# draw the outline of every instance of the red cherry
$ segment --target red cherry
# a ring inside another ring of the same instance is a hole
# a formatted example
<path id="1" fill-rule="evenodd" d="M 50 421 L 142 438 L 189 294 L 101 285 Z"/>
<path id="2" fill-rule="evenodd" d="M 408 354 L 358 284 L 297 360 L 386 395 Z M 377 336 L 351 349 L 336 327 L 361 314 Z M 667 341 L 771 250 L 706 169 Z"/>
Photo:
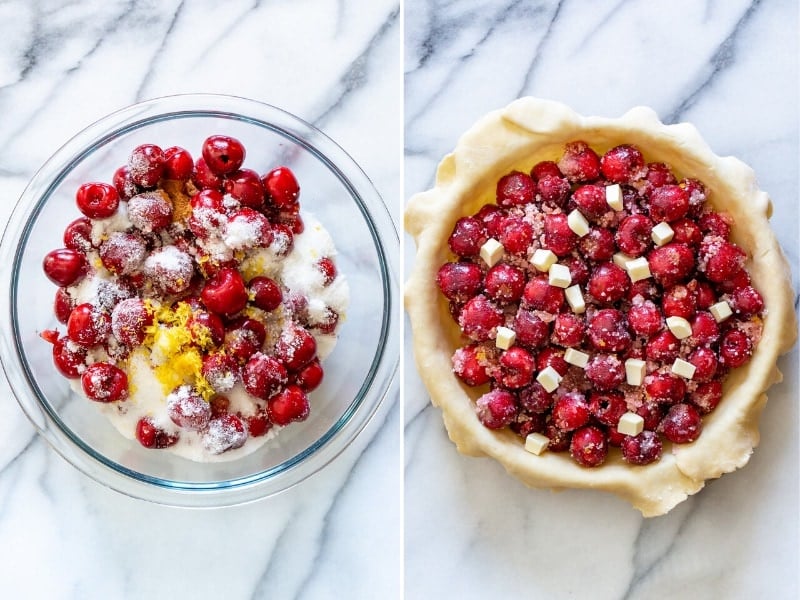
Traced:
<path id="1" fill-rule="evenodd" d="M 721 400 L 723 391 L 721 381 L 717 380 L 700 383 L 694 391 L 690 393 L 689 397 L 692 404 L 703 414 L 707 414 L 715 409 Z"/>
<path id="2" fill-rule="evenodd" d="M 224 268 L 207 281 L 201 292 L 201 298 L 205 306 L 211 311 L 224 316 L 232 316 L 246 307 L 248 296 L 242 276 L 235 268 Z"/>
<path id="3" fill-rule="evenodd" d="M 526 281 L 525 273 L 519 268 L 503 263 L 499 263 L 490 268 L 485 277 L 483 284 L 486 295 L 497 302 L 503 305 L 518 301 L 522 296 Z"/>
<path id="4" fill-rule="evenodd" d="M 270 421 L 267 412 L 266 407 L 260 409 L 254 414 L 246 417 L 247 428 L 251 437 L 259 437 L 264 435 L 271 429 L 273 424 Z"/>
<path id="5" fill-rule="evenodd" d="M 486 366 L 485 350 L 477 344 L 472 344 L 458 348 L 452 356 L 453 371 L 463 382 L 469 386 L 478 386 L 487 383 L 490 379 Z"/>
<path id="6" fill-rule="evenodd" d="M 163 177 L 172 180 L 186 181 L 191 177 L 194 167 L 194 162 L 190 153 L 185 148 L 174 146 L 164 150 Z"/>
<path id="7" fill-rule="evenodd" d="M 323 378 L 324 372 L 319 360 L 316 358 L 298 371 L 295 376 L 295 383 L 300 386 L 304 392 L 309 393 L 318 387 L 321 383 Z"/>
<path id="8" fill-rule="evenodd" d="M 622 454 L 625 461 L 631 464 L 638 465 L 645 465 L 650 464 L 659 460 L 662 454 L 663 447 L 660 438 L 654 431 L 646 430 L 635 436 L 626 436 L 621 445 Z"/>
<path id="9" fill-rule="evenodd" d="M 201 189 L 212 189 L 218 191 L 223 190 L 223 178 L 214 173 L 208 165 L 202 156 L 196 159 L 191 179 L 195 186 Z"/>
<path id="10" fill-rule="evenodd" d="M 128 218 L 135 227 L 146 233 L 156 232 L 168 227 L 172 223 L 173 206 L 167 195 L 162 192 L 154 191 L 135 195 L 128 200 Z"/>
<path id="11" fill-rule="evenodd" d="M 54 303 L 54 313 L 57 319 L 61 323 L 66 324 L 72 311 L 76 305 L 74 300 L 64 288 L 60 287 L 56 293 Z"/>
<path id="12" fill-rule="evenodd" d="M 688 362 L 695 366 L 695 371 L 692 380 L 698 382 L 705 382 L 712 379 L 716 372 L 718 362 L 718 358 L 714 352 L 709 348 L 700 347 L 694 350 L 688 358 Z"/>
<path id="13" fill-rule="evenodd" d="M 573 313 L 565 312 L 557 315 L 553 325 L 553 330 L 552 341 L 556 344 L 567 347 L 578 347 L 582 344 L 586 326 L 583 318 Z"/>
<path id="14" fill-rule="evenodd" d="M 505 389 L 518 389 L 526 386 L 530 384 L 532 380 L 535 367 L 534 357 L 526 350 L 519 346 L 513 346 L 501 354 L 499 361 L 502 371 L 500 378 L 500 382 Z"/>
<path id="15" fill-rule="evenodd" d="M 515 317 L 513 328 L 516 333 L 516 342 L 532 349 L 538 348 L 545 344 L 549 335 L 549 325 L 538 316 L 533 311 L 520 308 Z"/>
<path id="16" fill-rule="evenodd" d="M 677 358 L 680 346 L 680 342 L 671 331 L 665 330 L 652 337 L 647 343 L 645 353 L 646 359 L 664 363 L 671 363 Z"/>
<path id="17" fill-rule="evenodd" d="M 747 285 L 734 290 L 732 294 L 731 302 L 734 312 L 739 315 L 748 316 L 754 315 L 760 313 L 764 307 L 764 302 L 760 293 L 750 285 Z"/>
<path id="18" fill-rule="evenodd" d="M 282 330 L 274 349 L 276 357 L 284 363 L 289 371 L 296 371 L 303 367 L 315 357 L 316 351 L 316 342 L 313 336 L 304 328 L 294 324 L 290 324 Z"/>
<path id="19" fill-rule="evenodd" d="M 538 180 L 536 184 L 536 189 L 544 205 L 553 208 L 563 208 L 569 195 L 571 188 L 568 180 L 561 176 L 555 176 L 545 175 Z"/>
<path id="20" fill-rule="evenodd" d="M 323 274 L 323 285 L 326 286 L 331 284 L 337 276 L 337 271 L 336 266 L 332 259 L 326 256 L 321 258 L 315 263 L 315 267 Z"/>
<path id="21" fill-rule="evenodd" d="M 567 144 L 563 155 L 559 161 L 557 166 L 570 182 L 581 182 L 596 180 L 600 174 L 600 158 L 584 141 L 576 141 Z"/>
<path id="22" fill-rule="evenodd" d="M 696 309 L 695 296 L 687 286 L 683 285 L 674 285 L 665 291 L 662 301 L 663 311 L 665 317 L 678 316 L 688 320 L 694 315 Z"/>
<path id="23" fill-rule="evenodd" d="M 300 187 L 294 174 L 290 168 L 284 166 L 280 166 L 270 171 L 262 177 L 262 182 L 265 189 L 266 189 L 268 202 L 273 206 L 277 208 L 287 208 L 295 206 L 298 202 Z"/>
<path id="24" fill-rule="evenodd" d="M 248 169 L 240 169 L 227 175 L 223 184 L 226 192 L 236 199 L 244 206 L 255 208 L 259 208 L 264 205 L 266 191 L 259 175 L 255 171 Z"/>
<path id="25" fill-rule="evenodd" d="M 176 294 L 186 291 L 191 285 L 194 272 L 193 260 L 190 255 L 173 245 L 166 245 L 155 251 L 145 260 L 143 270 L 144 274 L 155 287 L 168 294 Z"/>
<path id="26" fill-rule="evenodd" d="M 448 244 L 453 253 L 461 257 L 469 257 L 478 255 L 482 245 L 487 239 L 484 227 L 481 221 L 474 217 L 462 217 L 456 223 L 448 239 Z"/>
<path id="27" fill-rule="evenodd" d="M 164 170 L 164 162 L 165 158 L 162 150 L 159 146 L 151 144 L 143 144 L 134 149 L 128 159 L 128 167 L 131 179 L 136 184 L 146 188 L 154 187 L 158 182 L 161 177 Z"/>
<path id="28" fill-rule="evenodd" d="M 651 235 L 653 227 L 653 222 L 647 217 L 641 214 L 637 214 L 626 217 L 622 220 L 615 235 L 615 239 L 620 250 L 629 256 L 636 257 L 640 256 L 646 252 L 652 245 L 652 240 Z"/>
<path id="29" fill-rule="evenodd" d="M 499 237 L 500 242 L 508 253 L 512 254 L 525 256 L 534 238 L 534 230 L 532 224 L 521 217 L 511 216 L 504 219 L 502 225 L 502 230 Z"/>
<path id="30" fill-rule="evenodd" d="M 573 459 L 581 465 L 587 467 L 595 467 L 600 465 L 605 461 L 608 451 L 608 442 L 606 437 L 602 430 L 592 425 L 581 428 L 573 433 L 570 443 L 570 453 Z"/>
<path id="31" fill-rule="evenodd" d="M 252 299 L 253 304 L 262 310 L 269 312 L 276 309 L 281 304 L 283 299 L 282 292 L 279 285 L 273 280 L 265 276 L 258 276 L 250 280 L 248 285 L 249 295 Z"/>
<path id="32" fill-rule="evenodd" d="M 692 333 L 692 340 L 699 344 L 705 345 L 715 343 L 719 338 L 719 327 L 713 316 L 709 312 L 702 311 L 697 313 L 691 321 Z"/>
<path id="33" fill-rule="evenodd" d="M 51 251 L 44 257 L 43 264 L 43 269 L 45 274 L 52 282 L 61 287 L 66 287 L 70 286 L 83 277 L 86 273 L 88 266 L 85 255 L 72 249 L 64 248 Z"/>
<path id="34" fill-rule="evenodd" d="M 548 393 L 542 385 L 535 380 L 531 385 L 519 391 L 518 396 L 519 403 L 522 408 L 529 413 L 542 414 L 549 412 L 553 405 L 554 400 L 552 394 Z"/>
<path id="35" fill-rule="evenodd" d="M 597 390 L 611 390 L 620 386 L 625 380 L 625 367 L 621 360 L 614 354 L 595 354 L 590 358 L 588 363 L 585 368 L 585 375 Z"/>
<path id="36" fill-rule="evenodd" d="M 656 305 L 650 299 L 646 301 L 635 303 L 629 308 L 628 315 L 628 321 L 633 332 L 637 335 L 643 337 L 648 338 L 656 333 L 661 329 L 663 324 L 661 313 Z"/>
<path id="37" fill-rule="evenodd" d="M 692 250 L 684 244 L 673 242 L 652 250 L 647 257 L 648 262 L 651 273 L 656 282 L 666 288 L 688 279 L 695 265 L 695 257 Z"/>
<path id="38" fill-rule="evenodd" d="M 699 270 L 703 272 L 710 281 L 717 283 L 732 279 L 743 270 L 746 255 L 743 250 L 734 244 L 715 238 L 704 238 L 699 251 Z"/>
<path id="39" fill-rule="evenodd" d="M 533 201 L 536 193 L 536 186 L 532 178 L 526 174 L 518 171 L 514 171 L 500 178 L 496 187 L 496 201 L 499 206 L 508 207 L 518 205 L 523 205 Z"/>
<path id="40" fill-rule="evenodd" d="M 288 380 L 287 370 L 280 361 L 275 358 L 259 352 L 253 355 L 245 365 L 242 375 L 242 381 L 245 388 L 251 395 L 266 400 L 278 393 L 286 384 Z"/>
<path id="41" fill-rule="evenodd" d="M 677 185 L 667 185 L 657 188 L 652 191 L 650 195 L 650 216 L 654 222 L 673 222 L 682 219 L 687 213 L 689 209 L 689 194 L 681 187 Z"/>
<path id="42" fill-rule="evenodd" d="M 699 217 L 698 224 L 704 235 L 716 236 L 727 240 L 730 235 L 732 222 L 730 216 L 724 213 L 708 212 Z"/>
<path id="43" fill-rule="evenodd" d="M 188 385 L 183 385 L 172 391 L 166 398 L 167 413 L 169 417 L 176 425 L 189 430 L 198 431 L 205 429 L 211 419 L 211 407 L 193 387 Z"/>
<path id="44" fill-rule="evenodd" d="M 737 329 L 732 329 L 725 333 L 720 342 L 719 353 L 719 359 L 721 364 L 727 367 L 734 368 L 744 365 L 751 357 L 753 350 L 753 344 L 749 337 L 743 332 Z"/>
<path id="45" fill-rule="evenodd" d="M 627 411 L 627 404 L 622 393 L 611 391 L 605 392 L 592 392 L 589 399 L 589 403 L 591 414 L 602 424 L 611 427 L 616 428 L 622 415 Z"/>
<path id="46" fill-rule="evenodd" d="M 702 431 L 702 420 L 700 415 L 694 407 L 688 404 L 681 403 L 671 406 L 667 414 L 664 418 L 659 426 L 659 430 L 663 432 L 666 438 L 673 443 L 688 443 L 696 440 Z"/>
<path id="47" fill-rule="evenodd" d="M 563 289 L 550 285 L 547 275 L 542 275 L 529 280 L 524 289 L 523 296 L 529 308 L 553 313 L 558 313 L 560 308 L 564 302 L 564 293 Z"/>
<path id="48" fill-rule="evenodd" d="M 76 202 L 79 209 L 84 215 L 92 219 L 102 219 L 110 217 L 116 212 L 119 202 L 119 195 L 116 189 L 111 185 L 104 183 L 91 182 L 82 184 L 78 189 L 76 195 Z"/>
<path id="49" fill-rule="evenodd" d="M 112 402 L 125 399 L 128 395 L 128 381 L 126 373 L 117 367 L 107 362 L 97 362 L 86 367 L 81 376 L 81 381 L 83 392 L 89 399 L 99 402 Z"/>
<path id="50" fill-rule="evenodd" d="M 604 186 L 591 184 L 578 187 L 573 193 L 572 200 L 581 212 L 587 219 L 595 221 L 611 210 L 606 200 L 606 194 Z"/>
<path id="51" fill-rule="evenodd" d="M 483 395 L 476 400 L 476 413 L 478 418 L 484 426 L 490 429 L 500 429 L 510 424 L 513 420 L 517 413 L 517 407 L 514 395 L 510 391 L 499 389 L 495 389 Z"/>
<path id="52" fill-rule="evenodd" d="M 562 377 L 566 375 L 569 370 L 570 366 L 564 358 L 564 350 L 551 346 L 539 352 L 536 358 L 536 367 L 538 371 L 542 371 L 549 366 L 559 373 Z"/>
<path id="53" fill-rule="evenodd" d="M 225 350 L 228 355 L 242 363 L 246 361 L 254 354 L 259 351 L 262 347 L 266 338 L 266 330 L 263 324 L 255 319 L 247 318 L 242 318 L 236 320 L 230 324 L 228 330 L 225 335 Z"/>
<path id="54" fill-rule="evenodd" d="M 619 266 L 611 262 L 607 262 L 597 266 L 590 277 L 587 290 L 599 302 L 608 304 L 613 303 L 623 298 L 630 286 L 630 279 L 626 272 Z"/>
<path id="55" fill-rule="evenodd" d="M 308 398 L 304 391 L 298 385 L 289 385 L 279 393 L 269 399 L 267 405 L 267 412 L 271 421 L 278 425 L 286 425 L 291 422 L 304 420 L 309 416 L 310 409 Z"/>
<path id="56" fill-rule="evenodd" d="M 153 322 L 153 316 L 144 303 L 140 298 L 128 298 L 118 303 L 114 308 L 111 315 L 111 329 L 116 339 L 121 343 L 129 347 L 135 347 L 141 345 L 145 339 L 147 327 L 151 326 Z"/>
<path id="57" fill-rule="evenodd" d="M 225 327 L 221 318 L 217 315 L 201 309 L 195 309 L 187 321 L 186 325 L 191 333 L 194 343 L 204 348 L 211 346 L 217 346 L 223 343 L 225 335 Z"/>
<path id="58" fill-rule="evenodd" d="M 222 176 L 234 172 L 240 168 L 245 158 L 245 149 L 242 143 L 236 139 L 229 136 L 219 135 L 214 135 L 207 138 L 202 145 L 202 156 L 210 170 L 217 176 Z"/>
<path id="59" fill-rule="evenodd" d="M 552 411 L 552 421 L 557 427 L 563 431 L 572 431 L 581 427 L 587 423 L 591 415 L 590 408 L 584 396 L 578 392 L 570 392 L 556 399 Z"/>
<path id="60" fill-rule="evenodd" d="M 53 357 L 54 363 L 58 371 L 63 375 L 68 378 L 74 379 L 80 377 L 85 368 L 87 349 L 70 341 L 65 335 L 56 340 L 53 346 Z"/>
<path id="61" fill-rule="evenodd" d="M 502 311 L 483 295 L 478 295 L 469 300 L 464 306 L 459 315 L 459 324 L 464 334 L 472 339 L 476 341 L 484 341 L 490 338 L 493 334 L 498 326 L 503 325 L 504 319 Z"/>
<path id="62" fill-rule="evenodd" d="M 611 259 L 615 251 L 615 240 L 614 235 L 610 230 L 605 228 L 593 227 L 586 236 L 580 239 L 579 244 L 581 254 L 590 260 L 597 262 L 604 262 Z"/>
<path id="63" fill-rule="evenodd" d="M 553 161 L 540 161 L 534 165 L 534 166 L 531 170 L 530 174 L 533 179 L 537 181 L 541 180 L 544 176 L 559 177 L 563 176 L 557 164 Z"/>
<path id="64" fill-rule="evenodd" d="M 646 377 L 645 388 L 648 398 L 663 404 L 676 404 L 684 399 L 687 390 L 686 385 L 682 379 L 677 376 L 670 373 L 662 373 Z"/>
<path id="65" fill-rule="evenodd" d="M 633 180 L 641 176 L 644 166 L 644 160 L 640 151 L 635 147 L 631 145 L 619 145 L 607 151 L 601 159 L 601 170 L 603 175 L 610 181 L 617 183 L 625 183 Z"/>
<path id="66" fill-rule="evenodd" d="M 268 219 L 261 213 L 251 208 L 244 207 L 234 212 L 228 216 L 224 240 L 227 246 L 236 250 L 257 247 L 268 247 L 273 241 L 272 227 Z"/>
<path id="67" fill-rule="evenodd" d="M 458 262 L 456 263 L 444 263 L 437 273 L 436 280 L 437 285 L 447 299 L 462 303 L 479 293 L 483 283 L 483 272 L 475 263 L 467 262 Z"/>
<path id="68" fill-rule="evenodd" d="M 127 199 L 141 192 L 141 188 L 134 183 L 130 176 L 130 172 L 126 164 L 118 168 L 113 175 L 112 179 L 114 187 L 117 191 L 119 198 Z"/>
<path id="69" fill-rule="evenodd" d="M 106 312 L 99 310 L 90 303 L 84 303 L 75 307 L 70 315 L 67 325 L 67 334 L 71 341 L 84 346 L 92 346 L 103 343 L 107 338 L 111 330 L 111 318 Z"/>
<path id="70" fill-rule="evenodd" d="M 678 243 L 682 243 L 694 248 L 698 246 L 702 239 L 702 233 L 700 228 L 694 220 L 684 218 L 671 223 L 671 227 L 674 232 L 672 241 Z"/>
<path id="71" fill-rule="evenodd" d="M 570 228 L 567 219 L 567 215 L 560 213 L 558 214 L 546 214 L 544 222 L 544 248 L 549 249 L 558 256 L 562 257 L 571 253 L 577 245 L 579 238 Z"/>
<path id="72" fill-rule="evenodd" d="M 100 246 L 99 255 L 104 267 L 114 274 L 121 275 L 130 275 L 139 272 L 148 253 L 147 244 L 141 236 L 136 234 L 117 231 L 112 233 Z"/>
<path id="73" fill-rule="evenodd" d="M 219 393 L 226 392 L 232 389 L 239 377 L 239 367 L 235 359 L 227 354 L 216 352 L 212 352 L 204 356 L 202 361 L 201 374 L 215 392 Z"/>
<path id="74" fill-rule="evenodd" d="M 137 423 L 135 435 L 137 439 L 144 448 L 161 449 L 169 447 L 178 442 L 179 435 L 169 433 L 157 427 L 149 417 L 141 417 Z"/>
<path id="75" fill-rule="evenodd" d="M 92 224 L 89 218 L 85 217 L 81 217 L 73 221 L 66 227 L 63 235 L 63 239 L 65 247 L 80 253 L 84 253 L 92 248 Z"/>
<path id="76" fill-rule="evenodd" d="M 208 427 L 203 434 L 203 445 L 210 452 L 214 454 L 219 454 L 243 446 L 249 436 L 247 428 L 244 422 L 239 416 L 231 414 L 225 414 L 218 417 L 214 417 L 209 423 Z"/>

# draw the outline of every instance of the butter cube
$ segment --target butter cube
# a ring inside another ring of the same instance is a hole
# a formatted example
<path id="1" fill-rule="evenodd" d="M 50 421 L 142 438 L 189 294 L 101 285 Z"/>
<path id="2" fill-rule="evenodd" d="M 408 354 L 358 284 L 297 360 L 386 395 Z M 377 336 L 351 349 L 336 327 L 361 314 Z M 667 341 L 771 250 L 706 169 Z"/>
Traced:
<path id="1" fill-rule="evenodd" d="M 567 220 L 569 228 L 579 237 L 583 237 L 589 233 L 590 229 L 589 224 L 585 217 L 576 209 L 569 213 Z"/>
<path id="2" fill-rule="evenodd" d="M 578 367 L 583 368 L 587 365 L 589 359 L 589 355 L 580 351 L 576 350 L 572 348 L 568 348 L 564 354 L 564 360 L 568 363 Z"/>
<path id="3" fill-rule="evenodd" d="M 662 222 L 652 228 L 651 234 L 651 238 L 657 246 L 662 246 L 670 242 L 674 236 L 674 231 L 667 222 Z"/>
<path id="4" fill-rule="evenodd" d="M 644 428 L 644 418 L 637 414 L 632 412 L 626 412 L 621 416 L 616 430 L 624 435 L 635 436 L 641 433 Z"/>
<path id="5" fill-rule="evenodd" d="M 727 302 L 723 300 L 709 307 L 709 310 L 717 322 L 721 322 L 726 320 L 728 318 L 733 314 L 730 306 Z"/>
<path id="6" fill-rule="evenodd" d="M 550 442 L 549 438 L 542 434 L 534 432 L 527 435 L 525 443 L 525 450 L 536 455 L 541 455 L 547 448 Z"/>
<path id="7" fill-rule="evenodd" d="M 613 184 L 605 188 L 607 204 L 614 210 L 619 211 L 623 209 L 623 195 L 619 184 Z"/>
<path id="8" fill-rule="evenodd" d="M 549 393 L 550 393 L 556 390 L 562 379 L 561 375 L 551 366 L 548 366 L 538 374 L 536 379 L 544 388 Z"/>
<path id="9" fill-rule="evenodd" d="M 586 308 L 585 302 L 579 285 L 574 285 L 569 287 L 565 291 L 565 296 L 568 303 L 572 310 L 576 314 L 581 314 L 585 312 Z"/>
<path id="10" fill-rule="evenodd" d="M 684 318 L 677 316 L 671 316 L 666 318 L 666 322 L 667 326 L 677 339 L 681 340 L 690 337 L 692 333 L 692 329 L 690 323 Z"/>
<path id="11" fill-rule="evenodd" d="M 516 336 L 515 330 L 502 326 L 497 327 L 496 343 L 496 347 L 506 350 L 513 346 Z"/>
<path id="12" fill-rule="evenodd" d="M 571 282 L 571 274 L 567 266 L 556 263 L 550 266 L 548 273 L 549 276 L 548 281 L 551 286 L 562 288 L 566 288 L 570 286 Z"/>
<path id="13" fill-rule="evenodd" d="M 690 380 L 693 378 L 696 368 L 693 364 L 690 363 L 679 358 L 677 358 L 674 362 L 671 368 L 672 373 L 680 376 Z"/>
<path id="14" fill-rule="evenodd" d="M 530 260 L 530 261 L 537 270 L 541 272 L 547 272 L 552 265 L 557 262 L 557 257 L 551 250 L 539 248 L 534 253 Z"/>
<path id="15" fill-rule="evenodd" d="M 646 257 L 639 257 L 628 262 L 625 266 L 632 282 L 636 282 L 651 277 L 651 273 L 649 267 Z"/>
<path id="16" fill-rule="evenodd" d="M 639 359 L 627 359 L 625 362 L 626 380 L 629 385 L 636 386 L 640 386 L 642 383 L 646 373 L 646 362 Z"/>
<path id="17" fill-rule="evenodd" d="M 616 265 L 626 270 L 628 263 L 635 259 L 634 258 L 622 252 L 618 252 L 613 255 L 612 260 Z"/>
<path id="18" fill-rule="evenodd" d="M 482 246 L 480 250 L 480 256 L 489 267 L 494 266 L 504 255 L 504 248 L 501 243 L 490 237 Z"/>

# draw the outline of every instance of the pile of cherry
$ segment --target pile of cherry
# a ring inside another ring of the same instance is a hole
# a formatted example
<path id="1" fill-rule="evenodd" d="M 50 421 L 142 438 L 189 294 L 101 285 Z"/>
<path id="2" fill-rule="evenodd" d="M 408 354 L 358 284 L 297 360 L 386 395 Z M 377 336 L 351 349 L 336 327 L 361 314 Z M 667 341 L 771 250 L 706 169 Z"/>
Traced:
<path id="1" fill-rule="evenodd" d="M 289 167 L 278 167 L 263 175 L 243 167 L 245 148 L 237 139 L 217 134 L 206 139 L 196 160 L 182 147 L 161 148 L 152 144 L 139 145 L 113 176 L 113 183 L 87 182 L 77 189 L 76 204 L 83 216 L 66 226 L 63 237 L 64 247 L 50 252 L 44 257 L 43 270 L 58 287 L 54 307 L 57 320 L 66 326 L 66 335 L 50 329 L 41 335 L 52 344 L 55 366 L 66 378 L 79 378 L 86 397 L 103 403 L 125 401 L 129 396 L 126 360 L 134 350 L 151 340 L 155 315 L 189 315 L 181 324 L 192 334 L 188 348 L 202 356 L 202 385 L 178 385 L 165 399 L 170 419 L 181 428 L 201 433 L 208 449 L 216 453 L 242 446 L 249 436 L 263 436 L 271 427 L 305 419 L 309 413 L 308 393 L 319 385 L 323 376 L 311 328 L 332 334 L 339 318 L 334 312 L 326 323 L 308 324 L 304 300 L 268 277 L 259 275 L 246 280 L 239 268 L 248 251 L 269 248 L 280 258 L 292 250 L 293 236 L 303 232 L 304 225 L 299 212 L 299 184 Z M 181 434 L 160 428 L 147 415 L 138 421 L 135 436 L 144 447 L 164 448 L 176 444 Z M 256 403 L 255 413 L 245 415 L 229 412 L 230 403 L 224 394 L 240 381 Z M 266 319 L 258 318 L 281 307 L 286 317 L 276 344 L 266 348 Z M 336 278 L 336 266 L 328 256 L 316 263 L 327 285 Z M 86 298 L 86 289 L 91 291 L 90 301 L 77 304 L 76 297 Z"/>
<path id="2" fill-rule="evenodd" d="M 560 160 L 538 162 L 529 172 L 513 171 L 497 181 L 496 201 L 457 221 L 447 242 L 456 259 L 441 266 L 436 279 L 466 342 L 453 356 L 454 371 L 467 386 L 490 386 L 477 401 L 477 416 L 487 428 L 509 427 L 524 439 L 534 433 L 548 451 L 567 451 L 582 466 L 597 466 L 605 462 L 610 446 L 621 446 L 623 459 L 633 464 L 648 464 L 661 458 L 664 439 L 676 443 L 691 443 L 702 434 L 702 416 L 714 410 L 723 397 L 722 382 L 729 371 L 748 362 L 760 337 L 764 303 L 745 268 L 746 253 L 730 240 L 732 218 L 709 207 L 706 186 L 695 178 L 679 180 L 666 163 L 646 162 L 639 148 L 625 144 L 608 150 L 602 157 L 583 141 L 568 143 Z M 537 251 L 551 257 L 569 283 L 555 284 L 537 261 Z M 618 425 L 626 412 L 643 421 L 643 429 L 635 436 L 619 432 Z M 636 386 L 627 381 L 625 363 L 630 358 L 642 364 L 642 381 Z M 679 316 L 686 332 L 679 339 L 666 323 Z M 498 329 L 514 332 L 512 345 L 500 343 Z M 548 374 L 549 391 L 539 382 L 543 370 Z M 620 196 L 611 207 L 609 186 Z M 675 373 L 676 360 L 690 365 Z M 585 359 L 568 363 L 564 353 Z M 572 297 L 562 288 L 575 285 Z M 627 270 L 626 265 L 637 264 L 637 271 Z M 667 230 L 669 239 L 658 237 Z"/>

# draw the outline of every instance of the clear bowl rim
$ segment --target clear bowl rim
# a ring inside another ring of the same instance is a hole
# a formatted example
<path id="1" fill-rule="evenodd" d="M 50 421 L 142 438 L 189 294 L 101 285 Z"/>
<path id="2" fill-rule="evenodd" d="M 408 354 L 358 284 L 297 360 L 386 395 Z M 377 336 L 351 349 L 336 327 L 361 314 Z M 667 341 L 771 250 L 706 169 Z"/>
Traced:
<path id="1" fill-rule="evenodd" d="M 288 111 L 266 103 L 238 96 L 215 94 L 180 94 L 154 98 L 133 104 L 102 117 L 73 136 L 52 154 L 31 178 L 16 203 L 0 240 L 0 259 L 10 266 L 0 277 L 8 293 L 0 294 L 0 362 L 15 399 L 36 430 L 56 452 L 81 472 L 103 485 L 129 496 L 167 505 L 190 507 L 216 507 L 246 503 L 279 493 L 296 485 L 319 471 L 345 450 L 367 425 L 396 384 L 396 376 L 399 365 L 399 309 L 398 274 L 399 236 L 388 209 L 368 176 L 345 150 L 319 129 Z M 379 349 L 357 396 L 344 413 L 321 437 L 299 454 L 267 470 L 236 479 L 199 483 L 174 481 L 144 474 L 123 466 L 95 451 L 76 436 L 41 397 L 38 387 L 24 360 L 14 301 L 19 258 L 28 238 L 28 231 L 52 192 L 72 169 L 97 148 L 128 132 L 159 121 L 195 116 L 231 118 L 270 130 L 301 146 L 324 164 L 347 190 L 363 216 L 368 227 L 379 259 L 384 297 Z"/>

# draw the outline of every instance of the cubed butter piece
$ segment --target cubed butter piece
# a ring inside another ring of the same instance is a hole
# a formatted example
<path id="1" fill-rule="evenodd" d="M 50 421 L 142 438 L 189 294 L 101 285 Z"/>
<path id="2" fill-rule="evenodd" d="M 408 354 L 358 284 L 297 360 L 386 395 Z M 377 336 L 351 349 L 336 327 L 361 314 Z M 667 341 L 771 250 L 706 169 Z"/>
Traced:
<path id="1" fill-rule="evenodd" d="M 564 360 L 568 363 L 578 367 L 583 368 L 587 365 L 589 359 L 589 355 L 583 352 L 576 350 L 572 348 L 568 348 L 564 354 Z"/>
<path id="2" fill-rule="evenodd" d="M 642 383 L 646 373 L 646 362 L 639 359 L 627 359 L 625 362 L 626 380 L 629 385 L 636 386 L 640 386 Z"/>
<path id="3" fill-rule="evenodd" d="M 632 282 L 636 282 L 651 277 L 648 260 L 644 257 L 639 257 L 628 262 L 625 266 Z"/>
<path id="4" fill-rule="evenodd" d="M 635 259 L 634 258 L 622 252 L 618 252 L 613 255 L 612 260 L 616 265 L 626 270 L 628 263 Z"/>
<path id="5" fill-rule="evenodd" d="M 621 188 L 619 184 L 613 184 L 605 188 L 606 196 L 606 201 L 609 206 L 616 211 L 619 211 L 623 209 L 623 196 Z"/>
<path id="6" fill-rule="evenodd" d="M 680 376 L 686 379 L 690 380 L 693 378 L 696 368 L 693 364 L 690 363 L 679 358 L 676 358 L 671 368 L 672 373 Z"/>
<path id="7" fill-rule="evenodd" d="M 671 316 L 666 319 L 667 326 L 677 339 L 682 340 L 691 336 L 692 330 L 690 323 L 682 317 L 676 316 Z"/>
<path id="8" fill-rule="evenodd" d="M 538 374 L 536 379 L 545 389 L 549 393 L 555 391 L 560 383 L 562 378 L 560 374 L 551 366 L 548 366 Z"/>
<path id="9" fill-rule="evenodd" d="M 723 300 L 709 307 L 709 310 L 717 322 L 721 322 L 726 320 L 728 318 L 733 314 L 730 306 L 727 302 Z"/>
<path id="10" fill-rule="evenodd" d="M 549 438 L 542 434 L 534 432 L 527 435 L 525 442 L 525 450 L 536 455 L 541 455 L 547 448 L 550 442 Z"/>
<path id="11" fill-rule="evenodd" d="M 567 221 L 569 228 L 579 237 L 583 237 L 588 234 L 590 230 L 589 223 L 579 210 L 576 209 L 569 213 Z"/>
<path id="12" fill-rule="evenodd" d="M 585 312 L 586 308 L 585 301 L 579 285 L 573 285 L 565 289 L 565 296 L 568 303 L 572 310 L 576 314 L 581 314 Z"/>
<path id="13" fill-rule="evenodd" d="M 547 272 L 553 264 L 557 262 L 557 257 L 551 250 L 539 248 L 534 253 L 530 260 L 531 264 L 540 272 Z"/>
<path id="14" fill-rule="evenodd" d="M 641 433 L 644 428 L 644 418 L 637 414 L 632 412 L 626 412 L 621 416 L 616 430 L 624 435 L 635 436 Z"/>
<path id="15" fill-rule="evenodd" d="M 651 234 L 651 238 L 657 246 L 662 246 L 670 242 L 674 236 L 674 231 L 667 222 L 662 222 L 652 228 Z"/>
<path id="16" fill-rule="evenodd" d="M 496 341 L 496 347 L 506 350 L 513 346 L 516 338 L 516 334 L 514 330 L 500 325 L 497 329 Z"/>
<path id="17" fill-rule="evenodd" d="M 570 286 L 572 280 L 569 268 L 560 264 L 556 263 L 550 266 L 548 273 L 548 280 L 550 285 L 564 289 Z"/>
<path id="18" fill-rule="evenodd" d="M 480 250 L 480 256 L 486 263 L 490 267 L 494 266 L 504 255 L 504 248 L 501 243 L 490 237 L 482 246 Z"/>

